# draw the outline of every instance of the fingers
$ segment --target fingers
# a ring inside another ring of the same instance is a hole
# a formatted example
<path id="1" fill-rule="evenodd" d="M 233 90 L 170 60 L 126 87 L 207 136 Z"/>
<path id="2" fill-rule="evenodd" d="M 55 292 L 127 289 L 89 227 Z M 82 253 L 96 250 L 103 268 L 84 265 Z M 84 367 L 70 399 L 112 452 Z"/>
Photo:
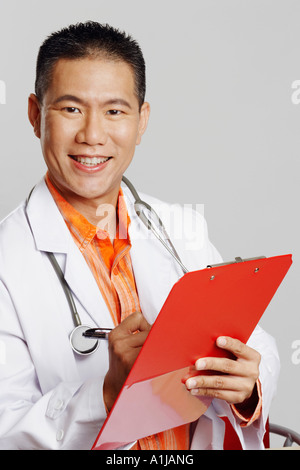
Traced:
<path id="1" fill-rule="evenodd" d="M 129 347 L 140 347 L 144 342 L 152 326 L 146 321 L 141 312 L 134 312 L 121 322 L 109 335 L 109 343 L 112 344 L 116 341 L 125 340 Z"/>
<path id="2" fill-rule="evenodd" d="M 147 322 L 145 318 L 142 314 L 141 312 L 134 312 L 134 313 L 130 315 L 124 320 L 121 322 L 120 327 L 122 324 L 122 328 L 127 329 L 127 333 L 133 333 L 139 331 L 144 331 L 149 332 L 150 328 L 151 330 L 151 325 Z"/>
<path id="3" fill-rule="evenodd" d="M 208 387 L 207 384 L 202 388 L 198 388 L 198 387 L 190 389 L 190 393 L 195 396 L 207 397 L 220 399 L 226 401 L 227 403 L 236 405 L 244 403 L 252 395 L 255 385 L 251 381 L 247 381 L 247 385 L 245 384 L 234 389 L 233 390 L 232 383 L 230 383 L 230 389 L 225 389 L 221 388 L 220 383 L 215 382 L 211 384 L 211 388 Z"/>
<path id="4" fill-rule="evenodd" d="M 225 349 L 234 355 L 236 359 L 232 359 L 221 357 L 207 357 L 198 359 L 195 363 L 195 373 L 193 377 L 188 377 L 185 383 L 188 390 L 194 395 L 208 396 L 214 398 L 220 398 L 232 404 L 242 403 L 251 396 L 259 375 L 260 354 L 256 351 L 240 341 L 236 339 L 228 337 L 219 337 L 217 340 L 218 347 Z M 210 371 L 207 373 L 200 375 L 200 371 Z"/>
<path id="5" fill-rule="evenodd" d="M 141 312 L 135 312 L 130 315 L 124 320 L 110 333 L 108 338 L 109 342 L 109 349 L 111 358 L 119 358 L 120 363 L 127 364 L 126 368 L 128 371 L 131 367 L 138 354 L 140 349 L 144 343 L 151 328 L 151 327 L 143 316 Z"/>
<path id="6" fill-rule="evenodd" d="M 207 370 L 218 371 L 226 374 L 239 375 L 243 376 L 244 375 L 248 376 L 252 371 L 248 369 L 253 369 L 251 374 L 255 375 L 258 374 L 258 368 L 261 357 L 259 353 L 255 350 L 238 340 L 228 337 L 219 337 L 217 340 L 217 346 L 230 352 L 238 359 L 236 360 L 225 358 L 219 358 L 215 357 L 198 359 L 195 363 L 195 369 L 199 371 L 202 370 Z"/>
<path id="7" fill-rule="evenodd" d="M 199 396 L 206 396 L 208 397 L 222 399 L 231 404 L 243 403 L 251 395 L 254 385 L 251 379 L 246 379 L 240 380 L 240 377 L 220 376 L 216 376 L 198 376 L 187 380 L 186 385 L 192 395 Z"/>
<path id="8" fill-rule="evenodd" d="M 258 357 L 259 353 L 245 344 L 238 340 L 230 337 L 223 336 L 218 338 L 217 339 L 217 346 L 221 348 L 221 349 L 225 349 L 231 352 L 235 356 L 238 358 L 251 360 L 249 359 L 255 359 Z"/>
<path id="9" fill-rule="evenodd" d="M 115 336 L 116 334 L 126 336 L 130 334 L 134 333 L 138 331 L 145 331 L 149 332 L 151 328 L 151 326 L 146 320 L 142 314 L 141 312 L 134 312 L 122 321 L 110 334 L 110 335 Z"/>

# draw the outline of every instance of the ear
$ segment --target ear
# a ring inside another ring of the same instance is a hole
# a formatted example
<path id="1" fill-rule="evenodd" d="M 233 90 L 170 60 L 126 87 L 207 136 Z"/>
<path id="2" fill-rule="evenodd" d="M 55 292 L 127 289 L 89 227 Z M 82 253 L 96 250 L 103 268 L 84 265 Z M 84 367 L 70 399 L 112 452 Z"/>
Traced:
<path id="1" fill-rule="evenodd" d="M 36 137 L 40 138 L 40 133 L 41 111 L 41 106 L 37 97 L 35 94 L 30 94 L 30 95 L 28 99 L 28 117 L 30 122 L 33 127 Z"/>
<path id="2" fill-rule="evenodd" d="M 136 145 L 139 145 L 141 141 L 141 138 L 144 133 L 146 130 L 149 119 L 150 113 L 150 104 L 146 102 L 144 102 L 142 106 L 140 111 L 139 126 L 138 134 L 137 138 Z"/>

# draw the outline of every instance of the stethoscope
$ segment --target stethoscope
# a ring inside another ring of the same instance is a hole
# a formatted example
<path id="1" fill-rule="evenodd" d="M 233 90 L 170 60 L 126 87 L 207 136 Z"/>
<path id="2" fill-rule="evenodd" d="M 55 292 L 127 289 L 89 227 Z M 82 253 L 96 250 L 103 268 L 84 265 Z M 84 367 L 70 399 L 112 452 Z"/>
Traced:
<path id="1" fill-rule="evenodd" d="M 70 288 L 65 279 L 62 271 L 53 253 L 49 252 L 45 252 L 55 271 L 63 289 L 71 311 L 74 324 L 74 328 L 70 335 L 70 343 L 73 350 L 77 354 L 85 356 L 94 353 L 97 349 L 99 345 L 99 339 L 107 339 L 111 329 L 107 328 L 91 328 L 86 325 L 82 325 Z M 129 189 L 135 199 L 134 206 L 136 214 L 144 224 L 147 229 L 151 231 L 167 250 L 180 266 L 184 274 L 188 272 L 187 268 L 183 264 L 175 248 L 170 239 L 160 218 L 151 206 L 140 198 L 136 190 L 132 184 L 124 175 L 122 179 Z M 33 189 L 27 199 L 27 205 Z"/>

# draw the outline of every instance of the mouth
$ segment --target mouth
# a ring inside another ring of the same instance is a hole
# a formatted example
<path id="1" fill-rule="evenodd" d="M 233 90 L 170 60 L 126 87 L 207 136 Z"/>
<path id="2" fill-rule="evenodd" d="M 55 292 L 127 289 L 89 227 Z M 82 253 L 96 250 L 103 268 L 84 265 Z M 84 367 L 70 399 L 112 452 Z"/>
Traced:
<path id="1" fill-rule="evenodd" d="M 87 167 L 95 167 L 105 163 L 106 162 L 112 158 L 113 157 L 107 157 L 93 156 L 93 157 L 82 155 L 69 155 L 69 157 L 73 159 L 75 161 Z"/>

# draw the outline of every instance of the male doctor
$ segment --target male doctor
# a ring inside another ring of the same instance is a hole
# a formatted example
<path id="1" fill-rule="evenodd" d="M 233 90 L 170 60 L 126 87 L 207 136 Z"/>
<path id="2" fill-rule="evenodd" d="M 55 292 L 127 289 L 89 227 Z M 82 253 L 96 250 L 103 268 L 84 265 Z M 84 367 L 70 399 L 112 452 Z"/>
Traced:
<path id="1" fill-rule="evenodd" d="M 139 46 L 132 38 L 111 27 L 90 22 L 71 26 L 51 35 L 40 48 L 37 64 L 35 93 L 29 96 L 28 116 L 41 147 L 48 170 L 44 178 L 36 185 L 28 199 L 0 224 L 0 306 L 1 344 L 4 349 L 0 366 L 0 449 L 90 449 L 130 370 L 164 301 L 175 282 L 182 276 L 182 271 L 171 256 L 155 238 L 150 237 L 134 211 L 133 197 L 121 180 L 146 129 L 149 116 L 149 105 L 145 100 L 145 65 Z M 233 353 L 236 359 L 200 358 L 195 362 L 195 370 L 210 370 L 213 374 L 193 377 L 186 381 L 187 388 L 192 395 L 212 397 L 212 403 L 197 422 L 151 436 L 130 444 L 131 449 L 223 449 L 225 416 L 230 421 L 244 449 L 258 449 L 263 447 L 262 440 L 279 369 L 276 347 L 272 338 L 257 326 L 247 345 L 231 337 L 218 337 L 216 345 Z M 108 341 L 102 340 L 93 354 L 79 355 L 71 348 L 69 338 L 74 326 L 67 299 L 46 253 L 53 253 L 71 290 L 82 324 L 92 327 L 112 328 Z M 200 269 L 222 260 L 208 239 L 205 221 L 198 215 L 190 211 L 189 216 L 200 222 L 198 234 L 183 234 L 173 241 L 187 269 Z M 172 238 L 177 221 L 183 219 L 183 209 L 161 204 L 165 224 Z M 146 200 L 158 207 L 158 200 L 145 196 Z M 33 158 L 25 152 L 24 158 Z"/>

